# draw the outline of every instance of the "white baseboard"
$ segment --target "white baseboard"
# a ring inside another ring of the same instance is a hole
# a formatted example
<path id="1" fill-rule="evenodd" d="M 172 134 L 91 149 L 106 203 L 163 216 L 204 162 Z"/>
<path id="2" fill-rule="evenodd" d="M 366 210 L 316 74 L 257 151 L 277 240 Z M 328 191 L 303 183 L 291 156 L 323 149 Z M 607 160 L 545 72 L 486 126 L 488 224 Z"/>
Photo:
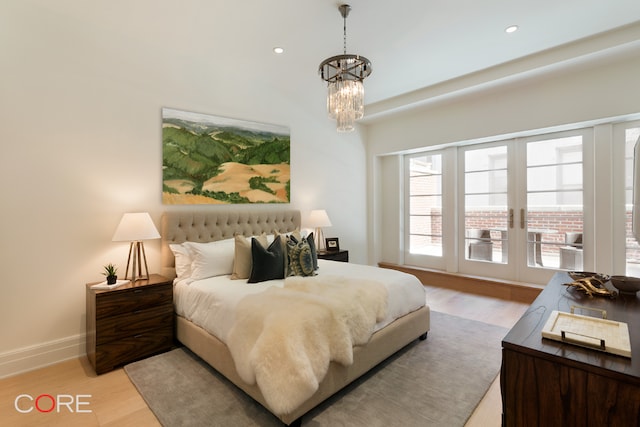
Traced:
<path id="1" fill-rule="evenodd" d="M 15 375 L 58 363 L 69 359 L 81 357 L 86 354 L 86 346 L 85 335 L 82 334 L 48 342 L 0 354 L 0 379 Z"/>

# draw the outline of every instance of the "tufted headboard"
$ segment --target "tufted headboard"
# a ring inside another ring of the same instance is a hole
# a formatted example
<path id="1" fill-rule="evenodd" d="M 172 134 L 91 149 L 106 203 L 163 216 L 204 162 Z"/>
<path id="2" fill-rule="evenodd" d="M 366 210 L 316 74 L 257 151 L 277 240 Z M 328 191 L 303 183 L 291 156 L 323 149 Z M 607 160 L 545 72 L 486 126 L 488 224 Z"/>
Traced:
<path id="1" fill-rule="evenodd" d="M 296 210 L 234 210 L 216 211 L 208 210 L 164 212 L 161 222 L 161 274 L 170 278 L 175 278 L 175 266 L 173 254 L 168 244 L 190 241 L 203 243 L 230 238 L 237 234 L 248 236 L 277 231 L 282 233 L 300 229 L 301 219 L 300 211 Z"/>

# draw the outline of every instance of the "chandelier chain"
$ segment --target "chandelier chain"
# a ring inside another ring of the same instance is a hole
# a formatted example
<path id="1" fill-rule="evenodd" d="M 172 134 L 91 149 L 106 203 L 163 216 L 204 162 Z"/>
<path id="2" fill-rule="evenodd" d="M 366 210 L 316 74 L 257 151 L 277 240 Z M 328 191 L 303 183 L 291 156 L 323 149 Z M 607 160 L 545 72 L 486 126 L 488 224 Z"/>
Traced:
<path id="1" fill-rule="evenodd" d="M 346 14 L 344 14 L 343 17 L 343 52 L 346 56 L 347 50 L 347 43 L 346 24 Z"/>

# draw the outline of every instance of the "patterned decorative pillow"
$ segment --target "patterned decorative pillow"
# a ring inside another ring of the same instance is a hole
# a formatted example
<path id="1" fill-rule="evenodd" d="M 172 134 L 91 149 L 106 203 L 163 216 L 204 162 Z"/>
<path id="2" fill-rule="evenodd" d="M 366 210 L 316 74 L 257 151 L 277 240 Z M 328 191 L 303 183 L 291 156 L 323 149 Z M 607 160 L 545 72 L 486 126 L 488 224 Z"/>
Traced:
<path id="1" fill-rule="evenodd" d="M 313 262 L 314 270 L 318 270 L 318 264 L 317 251 L 315 243 L 313 231 L 306 238 L 306 240 L 310 247 L 313 260 Z"/>
<path id="2" fill-rule="evenodd" d="M 308 239 L 302 238 L 298 241 L 295 237 L 289 236 L 287 240 L 288 268 L 288 276 L 312 276 L 316 274 L 314 266 L 313 254 Z"/>

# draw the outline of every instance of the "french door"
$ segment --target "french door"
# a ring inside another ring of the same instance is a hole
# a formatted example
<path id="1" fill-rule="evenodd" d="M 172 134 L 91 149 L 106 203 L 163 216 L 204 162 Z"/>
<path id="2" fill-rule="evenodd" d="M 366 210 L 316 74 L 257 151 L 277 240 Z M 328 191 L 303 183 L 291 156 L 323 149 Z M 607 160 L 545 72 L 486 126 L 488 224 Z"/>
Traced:
<path id="1" fill-rule="evenodd" d="M 585 217 L 585 200 L 591 200 L 591 190 L 585 177 L 585 170 L 591 170 L 592 156 L 592 130 L 581 130 L 463 147 L 459 148 L 458 157 L 458 270 L 463 273 L 538 283 L 545 283 L 557 269 L 582 270 L 591 262 L 585 243 L 590 239 L 591 220 Z"/>
<path id="2" fill-rule="evenodd" d="M 492 277 L 508 278 L 514 276 L 517 244 L 514 226 L 514 212 L 517 176 L 515 167 L 516 159 L 515 147 L 510 141 L 477 145 L 461 148 L 458 153 L 459 173 L 458 181 L 461 186 L 459 205 L 461 207 L 458 224 L 459 272 Z"/>

